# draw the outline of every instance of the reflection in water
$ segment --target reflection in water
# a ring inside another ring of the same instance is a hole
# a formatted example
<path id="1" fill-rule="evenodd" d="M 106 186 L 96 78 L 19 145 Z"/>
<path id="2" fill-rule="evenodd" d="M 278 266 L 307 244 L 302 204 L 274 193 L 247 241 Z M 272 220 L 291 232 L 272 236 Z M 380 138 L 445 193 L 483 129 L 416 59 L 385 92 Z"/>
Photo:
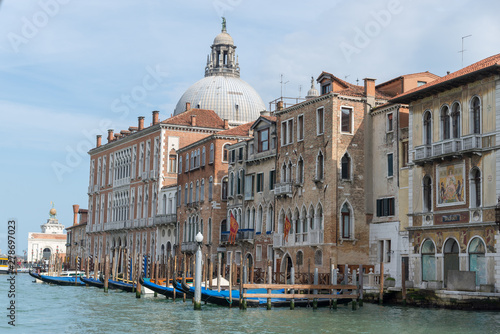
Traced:
<path id="1" fill-rule="evenodd" d="M 27 275 L 22 274 L 17 276 L 16 296 L 17 318 L 16 332 L 21 333 L 196 333 L 388 333 L 497 333 L 500 326 L 500 314 L 496 312 L 460 311 L 432 309 L 408 308 L 368 304 L 356 311 L 352 311 L 350 306 L 339 306 L 338 310 L 297 308 L 292 311 L 288 309 L 275 309 L 268 311 L 263 308 L 243 311 L 202 304 L 202 312 L 194 311 L 191 303 L 173 302 L 162 297 L 149 297 L 136 299 L 134 294 L 112 291 L 106 294 L 101 290 L 93 288 L 51 286 L 31 283 L 32 279 Z M 0 291 L 7 291 L 7 280 L 0 279 Z M 0 324 L 0 332 L 8 325 L 5 319 Z M 2 305 L 7 305 L 6 293 L 2 293 Z"/>

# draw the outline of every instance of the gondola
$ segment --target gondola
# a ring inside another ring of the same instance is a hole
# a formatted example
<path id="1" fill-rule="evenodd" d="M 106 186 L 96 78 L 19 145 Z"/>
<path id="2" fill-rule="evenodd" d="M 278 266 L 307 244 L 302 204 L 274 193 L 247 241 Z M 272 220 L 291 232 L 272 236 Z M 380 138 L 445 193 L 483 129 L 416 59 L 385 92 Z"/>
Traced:
<path id="1" fill-rule="evenodd" d="M 136 286 L 135 284 L 129 283 L 122 281 L 117 281 L 110 279 L 108 279 L 108 286 L 115 289 L 119 289 L 128 292 L 135 292 Z"/>
<path id="2" fill-rule="evenodd" d="M 29 275 L 36 279 L 40 279 L 38 280 L 42 279 L 40 278 L 40 274 L 30 271 L 29 270 Z"/>
<path id="3" fill-rule="evenodd" d="M 86 286 L 84 285 L 86 284 L 81 281 L 80 277 L 63 277 L 57 276 L 39 275 L 41 280 L 46 283 L 50 284 L 54 284 L 64 286 Z M 76 285 L 75 282 L 75 278 L 76 280 Z"/>
<path id="4" fill-rule="evenodd" d="M 150 278 L 146 278 L 140 277 L 140 284 L 147 288 L 152 290 L 153 291 L 162 295 L 164 295 L 169 298 L 174 298 L 174 289 L 172 286 L 168 286 L 168 287 L 156 284 L 152 282 Z M 180 298 L 182 296 L 183 292 L 180 290 L 176 289 L 176 298 Z"/>
<path id="5" fill-rule="evenodd" d="M 104 288 L 104 283 L 99 280 L 97 280 L 91 277 L 87 278 L 85 277 L 81 277 L 81 279 L 84 283 L 94 287 L 100 288 Z"/>

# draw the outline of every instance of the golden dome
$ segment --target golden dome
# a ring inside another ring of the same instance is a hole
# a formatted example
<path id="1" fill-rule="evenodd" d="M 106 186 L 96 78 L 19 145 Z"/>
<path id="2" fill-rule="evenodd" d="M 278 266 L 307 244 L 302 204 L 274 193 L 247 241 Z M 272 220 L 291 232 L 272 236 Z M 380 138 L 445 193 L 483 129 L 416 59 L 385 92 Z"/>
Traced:
<path id="1" fill-rule="evenodd" d="M 51 214 L 49 215 L 55 216 L 57 212 L 55 208 L 51 208 L 49 212 Z"/>

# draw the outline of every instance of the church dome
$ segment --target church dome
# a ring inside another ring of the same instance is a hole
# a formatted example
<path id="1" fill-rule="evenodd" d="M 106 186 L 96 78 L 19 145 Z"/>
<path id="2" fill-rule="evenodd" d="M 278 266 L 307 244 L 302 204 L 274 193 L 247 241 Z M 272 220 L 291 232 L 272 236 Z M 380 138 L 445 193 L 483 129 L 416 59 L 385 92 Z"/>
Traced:
<path id="1" fill-rule="evenodd" d="M 215 37 L 213 44 L 216 45 L 221 44 L 230 45 L 234 45 L 234 42 L 232 38 L 227 32 L 223 31 Z"/>
<path id="2" fill-rule="evenodd" d="M 185 111 L 186 102 L 190 103 L 192 108 L 213 110 L 223 119 L 228 119 L 230 123 L 234 125 L 246 123 L 255 120 L 260 116 L 260 112 L 266 110 L 266 106 L 257 92 L 247 83 L 238 77 L 218 75 L 216 76 L 208 76 L 200 80 L 187 89 L 178 102 L 174 112 L 174 116 Z"/>
<path id="3" fill-rule="evenodd" d="M 230 125 L 236 125 L 254 121 L 260 116 L 260 112 L 266 110 L 266 106 L 257 92 L 247 83 L 240 78 L 240 70 L 238 60 L 235 51 L 236 47 L 231 36 L 226 32 L 226 22 L 223 17 L 222 31 L 215 37 L 213 45 L 211 47 L 211 52 L 208 56 L 205 71 L 205 77 L 197 82 L 187 89 L 178 102 L 174 111 L 175 116 L 185 111 L 186 103 L 189 102 L 192 108 L 213 110 L 221 119 L 228 119 Z"/>
<path id="4" fill-rule="evenodd" d="M 311 87 L 307 93 L 306 99 L 311 99 L 320 95 L 319 92 L 315 87 L 314 83 L 314 79 L 315 78 L 311 77 Z"/>

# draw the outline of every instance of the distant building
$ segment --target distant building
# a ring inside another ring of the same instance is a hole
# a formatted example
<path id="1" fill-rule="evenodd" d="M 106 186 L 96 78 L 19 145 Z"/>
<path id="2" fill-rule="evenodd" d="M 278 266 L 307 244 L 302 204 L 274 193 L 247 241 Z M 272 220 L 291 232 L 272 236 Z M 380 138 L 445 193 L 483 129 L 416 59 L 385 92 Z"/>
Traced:
<path id="1" fill-rule="evenodd" d="M 64 225 L 60 224 L 56 217 L 57 213 L 56 209 L 52 207 L 49 212 L 50 217 L 45 224 L 41 225 L 41 233 L 31 232 L 28 235 L 28 262 L 33 263 L 37 263 L 43 261 L 48 261 L 53 255 L 57 255 L 63 258 L 66 252 L 66 234 L 63 233 L 64 229 Z"/>
<path id="2" fill-rule="evenodd" d="M 67 233 L 66 254 L 66 259 L 65 263 L 67 268 L 72 269 L 76 269 L 77 259 L 79 256 L 81 260 L 81 265 L 80 269 L 86 269 L 83 268 L 85 259 L 87 254 L 86 252 L 87 236 L 86 231 L 88 210 L 84 209 L 80 209 L 78 205 L 74 204 L 73 209 L 74 217 L 72 226 L 66 228 Z M 80 216 L 78 221 L 78 215 Z"/>
<path id="3" fill-rule="evenodd" d="M 500 249 L 498 229 L 495 223 L 495 209 L 500 193 L 500 94 L 500 55 L 495 55 L 402 94 L 389 102 L 409 104 L 409 181 L 408 185 L 409 217 L 408 225 L 410 248 L 409 274 L 416 287 L 435 289 L 455 289 L 450 284 L 450 278 L 463 282 L 472 274 L 466 289 L 474 291 L 500 292 Z"/>

